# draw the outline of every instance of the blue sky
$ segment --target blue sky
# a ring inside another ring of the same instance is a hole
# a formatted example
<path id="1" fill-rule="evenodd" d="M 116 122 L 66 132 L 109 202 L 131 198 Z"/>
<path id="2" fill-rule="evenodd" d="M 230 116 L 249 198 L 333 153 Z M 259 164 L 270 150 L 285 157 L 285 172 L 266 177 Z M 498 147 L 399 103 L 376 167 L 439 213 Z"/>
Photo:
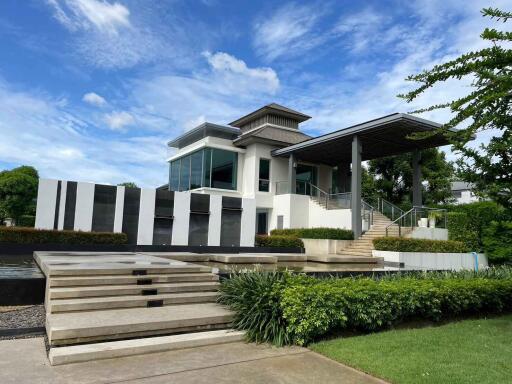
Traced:
<path id="1" fill-rule="evenodd" d="M 158 186 L 167 180 L 166 141 L 204 121 L 224 124 L 269 102 L 277 102 L 313 116 L 302 129 L 316 135 L 394 112 L 404 112 L 467 93 L 470 79 L 433 89 L 413 105 L 406 105 L 395 96 L 413 86 L 403 80 L 406 76 L 484 45 L 478 36 L 489 21 L 482 18 L 479 11 L 484 6 L 506 7 L 506 1 L 419 0 L 415 1 L 317 1 L 305 2 L 190 0 L 149 1 L 121 0 L 3 0 L 0 4 L 0 169 L 26 164 L 35 166 L 43 177 L 110 183 L 134 181 L 143 186 Z M 441 111 L 424 115 L 440 122 L 445 121 L 449 113 Z"/>

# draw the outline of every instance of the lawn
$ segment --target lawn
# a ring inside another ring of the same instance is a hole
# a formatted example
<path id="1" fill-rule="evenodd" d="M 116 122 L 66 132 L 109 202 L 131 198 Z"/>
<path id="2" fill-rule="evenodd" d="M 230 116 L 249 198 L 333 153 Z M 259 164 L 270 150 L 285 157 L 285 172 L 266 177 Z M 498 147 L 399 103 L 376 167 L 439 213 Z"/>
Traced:
<path id="1" fill-rule="evenodd" d="M 466 320 L 428 328 L 394 330 L 361 336 L 334 339 L 317 343 L 310 346 L 311 349 L 328 357 L 394 383 L 438 383 L 442 384 L 457 383 L 510 383 L 512 379 L 512 315 L 486 319 Z"/>

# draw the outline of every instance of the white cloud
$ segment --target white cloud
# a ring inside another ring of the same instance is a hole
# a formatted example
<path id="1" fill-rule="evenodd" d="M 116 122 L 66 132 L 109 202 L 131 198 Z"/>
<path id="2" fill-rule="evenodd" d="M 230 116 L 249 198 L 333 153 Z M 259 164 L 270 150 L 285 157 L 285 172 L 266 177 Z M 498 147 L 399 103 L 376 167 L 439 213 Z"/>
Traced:
<path id="1" fill-rule="evenodd" d="M 54 15 L 56 19 L 69 29 L 75 31 L 79 29 L 85 29 L 96 28 L 97 30 L 111 34 L 117 34 L 119 29 L 129 27 L 130 23 L 129 17 L 130 13 L 129 9 L 123 5 L 117 2 L 111 3 L 107 1 L 95 0 L 47 0 L 54 10 Z"/>
<path id="2" fill-rule="evenodd" d="M 101 107 L 107 104 L 106 99 L 101 96 L 93 92 L 89 92 L 89 93 L 84 94 L 82 99 L 83 101 L 92 105 Z"/>
<path id="3" fill-rule="evenodd" d="M 204 52 L 203 55 L 207 58 L 208 62 L 214 70 L 232 79 L 233 76 L 238 78 L 239 80 L 251 83 L 254 88 L 259 88 L 267 91 L 271 93 L 275 92 L 279 86 L 279 80 L 276 72 L 272 69 L 267 67 L 249 68 L 244 61 L 226 53 L 222 52 L 217 52 L 213 54 L 209 52 Z"/>
<path id="4" fill-rule="evenodd" d="M 104 120 L 109 127 L 113 130 L 120 131 L 125 131 L 126 127 L 134 124 L 135 120 L 133 116 L 129 113 L 125 111 L 114 111 L 104 116 Z"/>
<path id="5" fill-rule="evenodd" d="M 167 177 L 167 166 L 165 162 L 166 150 L 165 144 L 167 136 L 137 131 L 142 136 L 117 135 L 112 138 L 102 136 L 103 131 L 94 126 L 87 113 L 82 116 L 60 100 L 35 91 L 17 90 L 0 79 L 0 104 L 2 108 L 0 115 L 0 151 L 1 155 L 0 168 L 9 168 L 24 164 L 35 166 L 43 177 L 114 184 L 129 180 L 135 181 L 138 185 L 152 187 L 158 186 L 164 183 Z"/>
<path id="6" fill-rule="evenodd" d="M 190 130 L 206 122 L 206 117 L 203 115 L 201 115 L 186 122 L 185 121 L 184 127 L 186 131 Z"/>
<path id="7" fill-rule="evenodd" d="M 85 63 L 99 68 L 112 70 L 122 68 L 129 68 L 137 65 L 163 61 L 179 66 L 188 61 L 191 48 L 190 42 L 202 39 L 202 35 L 198 30 L 194 37 L 184 33 L 183 20 L 177 20 L 158 11 L 160 6 L 158 2 L 144 3 L 130 3 L 130 9 L 119 2 L 94 0 L 47 0 L 55 18 L 59 22 L 71 32 L 70 39 L 70 51 L 81 64 Z"/>
<path id="8" fill-rule="evenodd" d="M 254 24 L 254 45 L 258 53 L 270 61 L 283 57 L 288 58 L 302 55 L 309 49 L 319 44 L 324 41 L 322 36 L 315 32 L 315 28 L 323 13 L 322 9 L 318 4 L 309 6 L 292 3 L 288 3 L 272 12 L 272 16 L 269 19 L 267 14 L 260 20 Z"/>

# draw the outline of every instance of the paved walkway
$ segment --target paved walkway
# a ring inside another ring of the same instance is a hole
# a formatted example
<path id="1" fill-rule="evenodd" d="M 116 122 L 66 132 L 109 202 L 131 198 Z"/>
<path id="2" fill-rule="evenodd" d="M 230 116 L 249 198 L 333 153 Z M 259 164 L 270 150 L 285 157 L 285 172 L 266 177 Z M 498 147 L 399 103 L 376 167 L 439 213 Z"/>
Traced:
<path id="1" fill-rule="evenodd" d="M 319 383 L 326 384 L 333 383 L 346 384 L 361 383 L 366 384 L 383 383 L 382 381 L 328 359 L 304 348 L 275 348 L 264 345 L 237 343 L 226 344 L 144 355 L 51 367 L 46 356 L 43 338 L 0 341 L 0 383 L 5 384 L 15 383 L 20 384 L 50 384 L 118 383 L 141 384 L 178 383 L 182 384 L 197 383 Z"/>

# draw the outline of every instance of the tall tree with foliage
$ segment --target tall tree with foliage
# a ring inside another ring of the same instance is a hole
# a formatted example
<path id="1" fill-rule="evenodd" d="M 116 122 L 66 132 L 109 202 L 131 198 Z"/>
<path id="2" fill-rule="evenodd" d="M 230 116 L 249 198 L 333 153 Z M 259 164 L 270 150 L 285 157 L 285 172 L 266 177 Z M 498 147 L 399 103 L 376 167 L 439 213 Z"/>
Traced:
<path id="1" fill-rule="evenodd" d="M 37 172 L 33 167 L 27 166 L 22 166 L 14 169 L 0 172 L 0 217 L 14 219 L 15 224 L 22 215 L 35 215 L 35 201 L 37 197 L 38 179 L 39 177 Z"/>
<path id="2" fill-rule="evenodd" d="M 378 195 L 395 204 L 408 206 L 412 204 L 412 185 L 413 179 L 412 156 L 411 152 L 399 155 L 386 157 L 369 161 L 368 168 L 370 174 L 374 176 L 374 186 Z M 424 182 L 423 189 L 423 200 L 425 204 L 435 204 L 448 202 L 452 196 L 451 192 L 450 183 L 453 177 L 453 165 L 445 159 L 445 154 L 436 148 L 422 150 L 421 167 Z"/>
<path id="3" fill-rule="evenodd" d="M 464 97 L 416 111 L 417 113 L 439 109 L 449 108 L 453 114 L 451 120 L 445 123 L 439 131 L 448 137 L 461 157 L 457 162 L 459 173 L 462 179 L 475 185 L 475 191 L 481 195 L 488 196 L 508 208 L 512 210 L 512 52 L 510 48 L 512 40 L 512 32 L 486 28 L 480 37 L 490 43 L 489 47 L 474 52 L 470 52 L 452 60 L 416 75 L 409 76 L 407 80 L 421 83 L 419 87 L 409 93 L 399 96 L 410 102 L 435 85 L 453 79 L 472 78 L 472 91 Z M 491 129 L 498 133 L 476 150 L 468 144 L 475 134 Z M 483 16 L 505 22 L 512 18 L 512 13 L 490 8 L 482 9 Z M 459 129 L 455 134 L 453 128 Z"/>

